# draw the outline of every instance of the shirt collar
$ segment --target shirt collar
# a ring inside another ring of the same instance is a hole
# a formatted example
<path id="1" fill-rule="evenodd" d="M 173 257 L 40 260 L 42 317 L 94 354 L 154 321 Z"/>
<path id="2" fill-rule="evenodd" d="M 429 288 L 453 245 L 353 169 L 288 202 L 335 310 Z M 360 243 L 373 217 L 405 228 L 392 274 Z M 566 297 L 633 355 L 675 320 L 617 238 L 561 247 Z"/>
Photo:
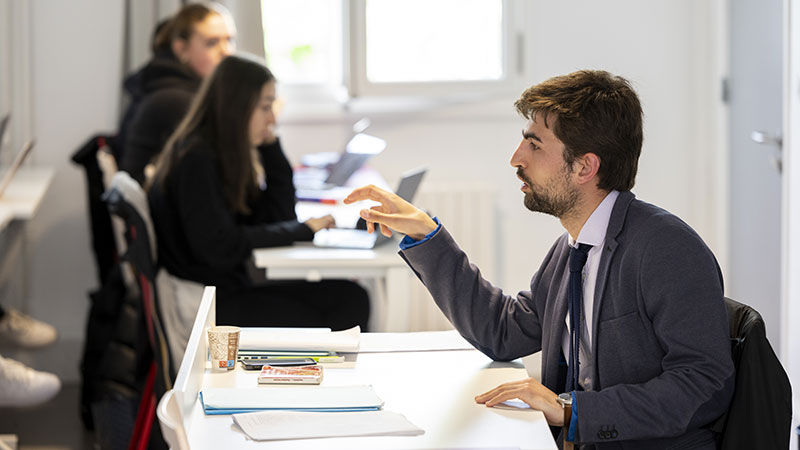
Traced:
<path id="1" fill-rule="evenodd" d="M 594 247 L 601 245 L 604 241 L 613 207 L 619 194 L 617 190 L 612 190 L 596 208 L 583 226 L 576 241 L 569 237 L 569 245 L 576 248 L 578 243 L 584 244 L 588 244 Z"/>

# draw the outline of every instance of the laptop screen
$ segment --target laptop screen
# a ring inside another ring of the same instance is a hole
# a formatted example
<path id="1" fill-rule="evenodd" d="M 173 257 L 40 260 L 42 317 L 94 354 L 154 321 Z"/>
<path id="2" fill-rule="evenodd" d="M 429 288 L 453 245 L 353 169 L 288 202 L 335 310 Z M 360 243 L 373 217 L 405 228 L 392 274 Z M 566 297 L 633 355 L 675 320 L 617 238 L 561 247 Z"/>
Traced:
<path id="1" fill-rule="evenodd" d="M 418 188 L 428 168 L 420 168 L 404 173 L 395 193 L 408 202 L 412 202 Z"/>
<path id="2" fill-rule="evenodd" d="M 355 173 L 369 158 L 382 152 L 386 146 L 386 142 L 382 139 L 362 133 L 358 133 L 349 141 L 344 152 L 341 154 L 340 158 L 331 168 L 328 176 L 324 182 L 327 184 L 338 186 L 343 186 L 354 172 Z"/>
<path id="3" fill-rule="evenodd" d="M 414 197 L 427 170 L 426 166 L 422 168 L 414 169 L 404 173 L 395 193 L 408 202 L 413 202 Z M 366 221 L 362 218 L 358 218 L 355 229 L 366 230 Z"/>

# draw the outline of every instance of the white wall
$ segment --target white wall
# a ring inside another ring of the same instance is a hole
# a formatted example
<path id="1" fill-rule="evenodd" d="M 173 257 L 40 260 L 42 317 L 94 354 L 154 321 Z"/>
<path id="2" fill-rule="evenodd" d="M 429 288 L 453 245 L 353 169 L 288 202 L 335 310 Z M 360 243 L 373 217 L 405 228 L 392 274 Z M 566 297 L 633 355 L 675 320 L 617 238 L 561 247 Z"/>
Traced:
<path id="1" fill-rule="evenodd" d="M 31 262 L 29 310 L 32 315 L 55 325 L 59 330 L 61 340 L 55 351 L 38 352 L 31 355 L 35 366 L 58 372 L 68 380 L 77 380 L 78 357 L 84 334 L 84 323 L 88 308 L 87 292 L 97 286 L 95 267 L 90 250 L 83 172 L 69 161 L 72 152 L 95 132 L 116 129 L 121 68 L 122 1 L 81 0 L 68 2 L 38 0 L 30 3 L 31 30 L 33 134 L 37 140 L 34 162 L 56 167 L 56 175 L 37 215 L 27 228 Z M 41 364 L 42 355 L 47 355 L 47 364 Z"/>
<path id="2" fill-rule="evenodd" d="M 716 55 L 712 2 L 615 0 L 602 2 L 537 2 L 529 4 L 530 37 L 526 46 L 533 70 L 530 84 L 582 68 L 605 69 L 630 79 L 640 95 L 645 113 L 645 141 L 635 193 L 642 199 L 669 209 L 695 227 L 713 249 L 724 255 L 724 242 L 716 232 L 716 208 L 714 178 L 714 110 L 717 92 L 710 90 Z M 502 245 L 498 276 L 492 279 L 511 293 L 526 288 L 541 259 L 563 229 L 555 218 L 529 213 L 523 206 L 519 183 L 508 161 L 519 140 L 524 123 L 512 106 L 521 91 L 515 91 L 484 102 L 446 106 L 428 111 L 373 116 L 373 125 L 368 132 L 387 139 L 389 148 L 369 163 L 383 172 L 391 186 L 404 170 L 423 164 L 429 165 L 428 181 L 487 180 L 497 185 Z M 355 114 L 318 121 L 298 120 L 280 125 L 285 148 L 295 164 L 305 152 L 337 149 L 346 137 Z"/>
<path id="3" fill-rule="evenodd" d="M 710 170 L 714 149 L 707 128 L 713 125 L 714 94 L 708 90 L 715 56 L 714 25 L 709 12 L 711 1 L 669 0 L 642 2 L 635 0 L 591 1 L 527 3 L 531 35 L 526 47 L 532 70 L 531 83 L 582 68 L 602 68 L 630 78 L 641 96 L 645 113 L 645 142 L 636 191 L 639 197 L 675 212 L 698 230 L 714 249 L 723 252 L 723 241 L 716 236 L 715 192 L 704 190 L 706 177 L 697 176 Z M 32 2 L 33 91 L 36 135 L 40 143 L 37 162 L 57 165 L 57 177 L 30 232 L 33 255 L 31 313 L 58 326 L 65 340 L 81 340 L 87 308 L 86 291 L 96 286 L 94 263 L 90 256 L 82 174 L 67 161 L 71 152 L 92 133 L 115 128 L 121 67 L 122 1 L 91 0 L 57 2 L 39 0 Z M 523 122 L 512 109 L 519 92 L 515 91 L 485 101 L 396 114 L 374 114 L 370 132 L 389 140 L 389 149 L 372 163 L 393 184 L 407 168 L 427 164 L 431 181 L 481 180 L 496 184 L 500 217 L 498 273 L 488 275 L 509 291 L 524 289 L 544 254 L 562 230 L 556 219 L 530 213 L 523 207 L 519 183 L 507 161 L 520 138 Z M 317 120 L 283 122 L 280 130 L 291 160 L 296 163 L 305 152 L 340 149 L 355 115 L 341 114 Z M 77 362 L 68 360 L 76 355 L 65 354 L 63 364 L 53 368 L 74 379 Z"/>

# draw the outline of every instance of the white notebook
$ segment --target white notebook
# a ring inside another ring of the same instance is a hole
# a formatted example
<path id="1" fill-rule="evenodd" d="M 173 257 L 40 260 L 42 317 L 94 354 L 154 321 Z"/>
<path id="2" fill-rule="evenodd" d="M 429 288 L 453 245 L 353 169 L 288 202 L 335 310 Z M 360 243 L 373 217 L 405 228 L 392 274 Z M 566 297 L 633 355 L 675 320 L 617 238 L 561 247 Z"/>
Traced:
<path id="1" fill-rule="evenodd" d="M 406 419 L 402 414 L 386 411 L 348 412 L 330 413 L 318 412 L 277 411 L 266 411 L 261 412 L 233 415 L 233 420 L 252 440 L 281 440 L 356 436 L 411 436 L 422 435 L 424 431 Z"/>
<path id="2" fill-rule="evenodd" d="M 209 415 L 218 414 L 230 414 L 268 410 L 338 411 L 354 411 L 377 410 L 383 406 L 383 400 L 377 395 L 372 387 L 367 385 L 357 385 L 353 386 L 264 386 L 252 388 L 212 388 L 204 389 L 199 393 L 205 413 Z"/>
<path id="3" fill-rule="evenodd" d="M 299 329 L 293 330 L 285 328 L 243 328 L 240 335 L 240 350 L 306 350 L 311 351 L 315 350 L 326 351 L 347 352 L 351 353 L 358 352 L 361 332 L 359 325 L 346 330 L 333 332 L 329 329 Z"/>

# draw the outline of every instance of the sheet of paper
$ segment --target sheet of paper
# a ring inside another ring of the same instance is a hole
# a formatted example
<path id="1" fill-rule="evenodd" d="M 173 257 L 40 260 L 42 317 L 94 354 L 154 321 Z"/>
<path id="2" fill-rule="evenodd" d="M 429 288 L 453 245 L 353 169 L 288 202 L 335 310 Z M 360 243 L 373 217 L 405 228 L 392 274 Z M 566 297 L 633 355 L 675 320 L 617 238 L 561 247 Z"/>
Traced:
<path id="1" fill-rule="evenodd" d="M 278 440 L 335 437 L 354 436 L 376 436 L 380 435 L 401 436 L 413 436 L 423 434 L 424 431 L 409 421 L 401 414 L 385 411 L 326 413 L 288 411 L 265 411 L 256 413 L 238 414 L 232 416 L 235 423 L 253 440 Z"/>
<path id="2" fill-rule="evenodd" d="M 240 335 L 240 349 L 245 350 L 320 350 L 350 353 L 358 352 L 359 348 L 361 332 L 360 327 L 356 326 L 347 330 L 333 332 L 328 329 L 304 329 L 292 330 L 284 328 L 275 329 L 267 328 L 243 328 Z"/>
<path id="3" fill-rule="evenodd" d="M 392 333 L 365 333 L 362 337 L 359 353 L 378 352 L 436 351 L 449 350 L 471 350 L 475 348 L 455 330 L 448 331 L 416 332 Z"/>
<path id="4" fill-rule="evenodd" d="M 201 393 L 204 409 L 234 410 L 299 409 L 331 409 L 380 408 L 384 403 L 371 386 L 362 385 L 352 386 L 265 386 L 250 388 L 213 388 L 203 389 Z"/>

